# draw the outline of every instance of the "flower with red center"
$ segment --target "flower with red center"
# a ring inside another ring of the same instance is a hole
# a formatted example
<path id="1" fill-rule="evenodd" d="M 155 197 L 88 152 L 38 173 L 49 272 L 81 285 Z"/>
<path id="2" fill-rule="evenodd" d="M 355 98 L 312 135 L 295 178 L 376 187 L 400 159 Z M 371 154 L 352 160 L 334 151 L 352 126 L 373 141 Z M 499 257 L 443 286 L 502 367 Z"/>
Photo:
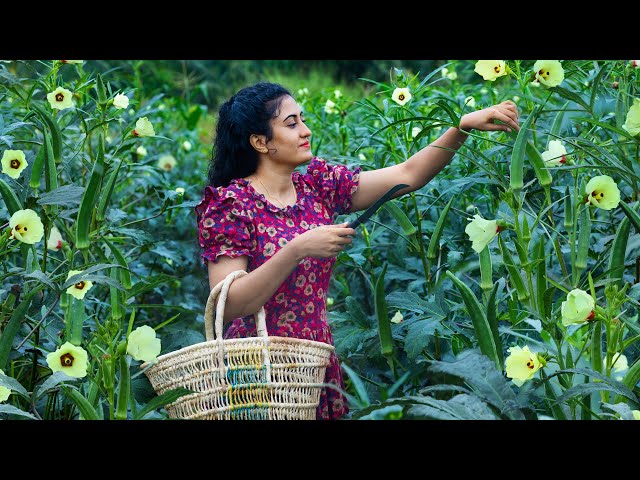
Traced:
<path id="1" fill-rule="evenodd" d="M 34 244 L 40 241 L 44 235 L 44 226 L 37 213 L 30 209 L 25 209 L 23 210 L 18 210 L 11 216 L 9 224 L 11 231 L 11 236 L 16 239 L 24 243 L 30 244 Z"/>
<path id="2" fill-rule="evenodd" d="M 79 378 L 85 377 L 87 373 L 88 362 L 87 360 L 88 356 L 86 351 L 82 347 L 76 346 L 67 341 L 60 347 L 46 356 L 46 361 L 49 367 L 53 372 L 62 371 L 69 376 Z"/>
<path id="3" fill-rule="evenodd" d="M 397 87 L 399 88 L 395 88 L 392 94 L 392 100 L 401 106 L 403 106 L 411 100 L 412 96 L 408 88 L 401 88 Z"/>
<path id="4" fill-rule="evenodd" d="M 47 99 L 51 108 L 55 108 L 59 110 L 63 110 L 67 108 L 73 107 L 72 96 L 73 98 L 73 93 L 65 88 L 59 87 L 54 90 L 54 91 L 47 94 Z"/>
<path id="5" fill-rule="evenodd" d="M 79 300 L 82 300 L 86 294 L 88 290 L 92 287 L 93 283 L 88 280 L 79 280 L 74 284 L 70 286 L 66 289 L 66 292 L 74 297 Z M 83 271 L 75 270 L 70 270 L 67 277 L 68 281 L 72 276 L 83 273 Z"/>
<path id="6" fill-rule="evenodd" d="M 25 153 L 21 150 L 5 150 L 1 161 L 2 165 L 2 172 L 6 174 L 12 178 L 17 179 L 28 164 L 25 158 Z"/>
<path id="7" fill-rule="evenodd" d="M 547 87 L 554 87 L 560 85 L 564 79 L 564 70 L 560 62 L 556 60 L 538 60 L 533 67 L 536 81 Z"/>
<path id="8" fill-rule="evenodd" d="M 543 365 L 537 353 L 530 351 L 528 346 L 522 347 L 515 346 L 508 349 L 510 355 L 505 359 L 506 376 L 512 379 L 513 383 L 519 387 L 532 378 L 533 376 Z"/>
<path id="9" fill-rule="evenodd" d="M 614 180 L 609 175 L 600 175 L 592 178 L 585 187 L 587 194 L 586 202 L 604 210 L 610 210 L 617 207 L 620 201 L 620 192 Z"/>
<path id="10" fill-rule="evenodd" d="M 475 72 L 482 76 L 484 80 L 494 81 L 498 78 L 502 76 L 507 75 L 507 71 L 506 64 L 504 60 L 478 60 L 475 65 L 474 72 Z"/>

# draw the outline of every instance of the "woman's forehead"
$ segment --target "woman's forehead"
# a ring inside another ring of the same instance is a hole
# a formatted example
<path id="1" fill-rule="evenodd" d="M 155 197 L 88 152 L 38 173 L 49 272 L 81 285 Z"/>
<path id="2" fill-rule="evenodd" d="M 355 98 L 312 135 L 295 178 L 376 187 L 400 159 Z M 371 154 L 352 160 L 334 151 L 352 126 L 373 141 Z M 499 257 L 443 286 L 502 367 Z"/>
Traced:
<path id="1" fill-rule="evenodd" d="M 287 95 L 283 98 L 279 108 L 278 115 L 277 119 L 284 119 L 289 116 L 293 114 L 297 115 L 301 112 L 301 108 L 298 104 L 293 97 Z"/>

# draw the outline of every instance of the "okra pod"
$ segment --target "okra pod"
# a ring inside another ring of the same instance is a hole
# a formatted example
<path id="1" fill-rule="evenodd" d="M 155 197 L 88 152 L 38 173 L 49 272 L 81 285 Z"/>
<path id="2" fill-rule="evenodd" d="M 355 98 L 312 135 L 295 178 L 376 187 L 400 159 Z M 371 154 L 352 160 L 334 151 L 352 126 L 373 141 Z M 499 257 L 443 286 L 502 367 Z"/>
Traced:
<path id="1" fill-rule="evenodd" d="M 435 260 L 437 257 L 437 252 L 439 248 L 439 242 L 443 229 L 445 220 L 453 200 L 456 197 L 452 197 L 446 205 L 440 215 L 437 222 L 429 242 L 427 253 L 427 258 L 430 260 Z"/>
<path id="2" fill-rule="evenodd" d="M 497 368 L 501 368 L 498 351 L 500 346 L 496 345 L 496 341 L 487 317 L 483 311 L 481 305 L 472 291 L 467 285 L 460 280 L 451 272 L 447 270 L 446 274 L 453 282 L 459 290 L 471 319 L 476 335 L 481 352 L 493 360 Z"/>
<path id="3" fill-rule="evenodd" d="M 77 216 L 76 229 L 76 248 L 81 249 L 85 249 L 89 247 L 90 243 L 89 238 L 92 219 L 104 173 L 104 139 L 102 135 L 98 133 L 98 149 L 96 158 L 90 179 L 85 189 Z"/>

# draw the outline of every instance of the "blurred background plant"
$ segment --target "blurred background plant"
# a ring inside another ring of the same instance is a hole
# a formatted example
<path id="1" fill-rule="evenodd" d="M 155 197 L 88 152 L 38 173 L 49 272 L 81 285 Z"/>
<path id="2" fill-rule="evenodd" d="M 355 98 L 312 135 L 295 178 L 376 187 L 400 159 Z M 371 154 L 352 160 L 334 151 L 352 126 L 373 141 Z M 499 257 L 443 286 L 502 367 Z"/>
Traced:
<path id="1" fill-rule="evenodd" d="M 559 72 L 555 63 L 539 65 L 534 61 L 493 61 L 500 75 L 487 80 L 477 72 L 477 61 L 159 61 L 54 61 L 6 61 L 0 65 L 0 149 L 8 154 L 1 177 L 0 300 L 0 400 L 5 387 L 11 393 L 0 405 L 0 417 L 59 419 L 86 418 L 166 418 L 162 405 L 178 396 L 157 398 L 139 367 L 144 359 L 129 346 L 132 331 L 151 326 L 161 342 L 160 354 L 203 341 L 203 311 L 208 292 L 207 270 L 200 262 L 193 210 L 205 184 L 217 106 L 240 87 L 262 79 L 282 83 L 293 92 L 306 114 L 314 153 L 331 161 L 371 169 L 400 163 L 459 121 L 464 113 L 510 99 L 520 107 L 521 134 L 473 132 L 448 167 L 421 190 L 387 203 L 360 231 L 351 247 L 339 256 L 329 292 L 329 316 L 346 377 L 352 419 L 420 418 L 634 418 L 640 374 L 637 338 L 639 220 L 636 214 L 639 138 L 625 127 L 638 90 L 638 69 L 629 61 L 563 61 L 561 83 L 552 85 Z M 620 195 L 620 205 L 608 210 L 584 202 L 588 181 L 600 175 L 611 176 Z M 42 224 L 42 238 L 31 245 L 11 237 L 13 215 L 20 210 L 34 210 Z M 575 288 L 592 297 L 594 317 L 565 325 L 561 304 Z M 503 221 L 504 229 L 477 253 L 466 230 L 473 216 Z M 531 376 L 519 373 L 515 347 L 530 347 Z M 66 343 L 87 353 L 85 376 L 64 367 L 65 360 L 80 365 L 84 354 Z M 81 299 L 66 292 L 69 288 L 85 292 Z"/>

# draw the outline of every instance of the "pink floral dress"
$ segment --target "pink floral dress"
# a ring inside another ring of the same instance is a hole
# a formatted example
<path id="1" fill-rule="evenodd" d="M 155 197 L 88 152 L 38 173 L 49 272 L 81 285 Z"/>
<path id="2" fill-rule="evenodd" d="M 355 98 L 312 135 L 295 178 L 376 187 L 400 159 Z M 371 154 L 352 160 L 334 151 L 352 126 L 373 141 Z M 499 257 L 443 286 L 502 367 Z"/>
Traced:
<path id="1" fill-rule="evenodd" d="M 216 262 L 219 255 L 234 257 L 245 255 L 249 257 L 247 272 L 259 267 L 296 236 L 320 225 L 335 223 L 337 215 L 350 211 L 353 193 L 358 189 L 360 166 L 350 170 L 345 165 L 328 165 L 325 160 L 315 157 L 310 163 L 305 174 L 295 171 L 291 175 L 297 194 L 295 205 L 280 208 L 271 203 L 251 186 L 249 181 L 240 178 L 232 180 L 228 187 L 206 187 L 202 201 L 195 207 L 199 233 L 199 243 L 203 250 L 201 254 L 204 264 L 208 260 Z M 326 299 L 331 273 L 336 258 L 308 258 L 303 259 L 265 305 L 268 335 L 307 339 L 334 344 L 326 313 Z M 334 388 L 323 388 L 316 416 L 320 419 L 336 419 L 349 412 L 347 399 Z M 224 338 L 255 336 L 256 332 L 253 315 L 233 320 L 224 334 Z M 337 357 L 334 352 L 326 370 L 325 383 L 331 383 L 345 390 L 344 381 Z"/>

